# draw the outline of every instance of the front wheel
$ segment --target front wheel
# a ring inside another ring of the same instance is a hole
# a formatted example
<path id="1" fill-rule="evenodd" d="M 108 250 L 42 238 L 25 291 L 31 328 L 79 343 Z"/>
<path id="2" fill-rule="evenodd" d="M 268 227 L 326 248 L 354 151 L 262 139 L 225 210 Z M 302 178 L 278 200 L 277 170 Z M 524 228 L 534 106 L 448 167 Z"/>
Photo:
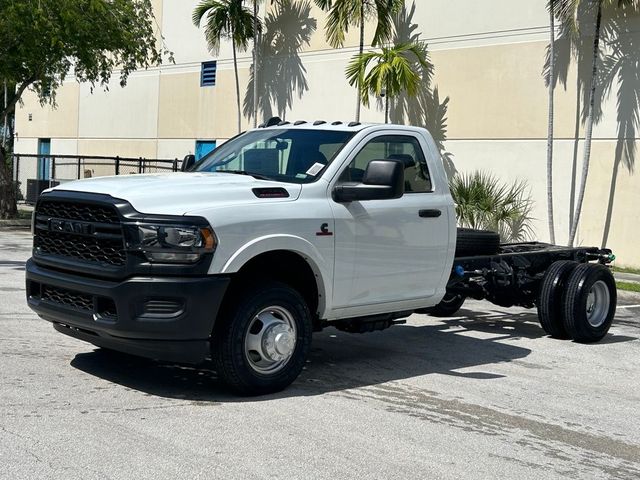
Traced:
<path id="1" fill-rule="evenodd" d="M 212 354 L 219 377 L 236 392 L 247 395 L 258 395 L 276 392 L 285 388 L 295 380 L 302 370 L 310 348 L 312 332 L 311 314 L 303 298 L 298 292 L 287 285 L 279 282 L 271 282 L 263 286 L 253 288 L 237 297 L 222 317 L 220 325 L 215 329 L 212 344 Z"/>

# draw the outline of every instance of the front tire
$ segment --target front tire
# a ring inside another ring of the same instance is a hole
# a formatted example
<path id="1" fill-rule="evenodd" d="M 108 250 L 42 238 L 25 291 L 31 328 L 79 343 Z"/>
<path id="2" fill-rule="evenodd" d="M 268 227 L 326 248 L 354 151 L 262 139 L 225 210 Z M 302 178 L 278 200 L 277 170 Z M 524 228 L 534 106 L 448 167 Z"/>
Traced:
<path id="1" fill-rule="evenodd" d="M 311 345 L 312 327 L 311 314 L 302 296 L 295 290 L 284 283 L 270 282 L 262 286 L 250 288 L 247 292 L 237 295 L 223 314 L 219 324 L 214 332 L 212 343 L 212 356 L 220 379 L 236 392 L 245 395 L 261 395 L 283 390 L 295 380 L 303 369 Z"/>
<path id="2" fill-rule="evenodd" d="M 590 343 L 599 341 L 606 335 L 610 328 L 615 314 L 617 299 L 617 291 L 614 278 L 611 272 L 607 267 L 597 264 L 581 264 L 576 267 L 568 278 L 563 298 L 564 314 L 564 328 L 574 341 L 582 343 Z"/>

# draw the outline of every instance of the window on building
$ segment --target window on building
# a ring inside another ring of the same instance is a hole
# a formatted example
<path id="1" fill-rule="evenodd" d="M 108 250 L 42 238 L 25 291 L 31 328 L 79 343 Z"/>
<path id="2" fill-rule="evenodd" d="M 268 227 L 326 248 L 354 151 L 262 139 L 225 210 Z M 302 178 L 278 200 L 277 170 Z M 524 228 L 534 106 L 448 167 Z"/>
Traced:
<path id="1" fill-rule="evenodd" d="M 216 140 L 196 140 L 195 153 L 196 161 L 198 161 L 205 156 L 211 152 L 216 148 Z"/>
<path id="2" fill-rule="evenodd" d="M 51 140 L 42 138 L 38 140 L 38 154 L 43 156 L 38 158 L 37 166 L 38 166 L 37 178 L 40 180 L 49 180 L 51 171 L 51 158 L 49 157 L 51 150 Z"/>
<path id="3" fill-rule="evenodd" d="M 201 86 L 215 86 L 216 82 L 217 61 L 209 61 L 201 63 Z"/>

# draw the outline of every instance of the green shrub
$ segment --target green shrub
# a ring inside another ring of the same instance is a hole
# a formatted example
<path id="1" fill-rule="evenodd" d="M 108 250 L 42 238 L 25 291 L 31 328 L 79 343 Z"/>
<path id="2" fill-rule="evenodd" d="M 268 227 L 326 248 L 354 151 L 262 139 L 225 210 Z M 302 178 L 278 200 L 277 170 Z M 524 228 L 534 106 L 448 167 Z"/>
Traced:
<path id="1" fill-rule="evenodd" d="M 457 174 L 450 180 L 450 189 L 456 205 L 456 212 L 459 226 L 468 228 L 492 230 L 498 232 L 503 242 L 517 242 L 529 240 L 533 237 L 531 210 L 533 205 L 526 182 L 520 181 L 510 184 L 503 183 L 490 173 L 479 171 L 466 174 Z"/>

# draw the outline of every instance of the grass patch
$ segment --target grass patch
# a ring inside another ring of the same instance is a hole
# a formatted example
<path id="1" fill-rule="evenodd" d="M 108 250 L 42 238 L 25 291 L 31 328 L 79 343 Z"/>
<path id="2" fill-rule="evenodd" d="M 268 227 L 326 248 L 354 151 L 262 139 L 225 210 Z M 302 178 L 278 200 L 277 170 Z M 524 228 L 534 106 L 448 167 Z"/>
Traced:
<path id="1" fill-rule="evenodd" d="M 622 267 L 618 267 L 614 266 L 612 268 L 614 272 L 626 273 L 635 274 L 639 274 L 640 276 L 640 269 Z"/>
<path id="2" fill-rule="evenodd" d="M 627 291 L 636 292 L 640 293 L 640 283 L 629 282 L 617 281 L 616 284 L 618 289 L 620 290 Z"/>
<path id="3" fill-rule="evenodd" d="M 30 220 L 32 216 L 32 212 L 27 210 L 18 210 L 18 214 L 17 218 L 23 220 Z"/>

